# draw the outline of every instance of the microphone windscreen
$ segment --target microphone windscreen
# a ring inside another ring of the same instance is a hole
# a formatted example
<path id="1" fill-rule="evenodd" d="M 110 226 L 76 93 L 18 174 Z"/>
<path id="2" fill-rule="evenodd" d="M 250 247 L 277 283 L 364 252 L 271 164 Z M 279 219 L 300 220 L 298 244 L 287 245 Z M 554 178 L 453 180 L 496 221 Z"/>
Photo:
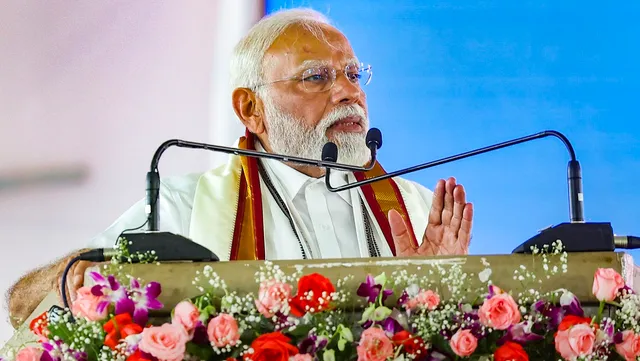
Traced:
<path id="1" fill-rule="evenodd" d="M 324 145 L 322 152 L 322 160 L 324 161 L 337 162 L 338 154 L 338 148 L 336 144 L 332 142 L 329 142 Z"/>
<path id="2" fill-rule="evenodd" d="M 381 131 L 377 128 L 371 128 L 368 132 L 366 138 L 366 144 L 368 148 L 373 142 L 375 144 L 377 149 L 380 149 L 382 145 L 382 136 Z"/>

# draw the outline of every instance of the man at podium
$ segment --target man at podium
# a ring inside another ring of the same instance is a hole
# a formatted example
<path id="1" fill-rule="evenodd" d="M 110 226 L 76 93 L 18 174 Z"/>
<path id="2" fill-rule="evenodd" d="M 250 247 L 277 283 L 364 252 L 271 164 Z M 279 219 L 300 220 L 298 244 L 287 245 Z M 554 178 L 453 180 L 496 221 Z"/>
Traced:
<path id="1" fill-rule="evenodd" d="M 164 179 L 160 191 L 160 230 L 183 235 L 208 248 L 223 260 L 339 258 L 452 254 L 466 254 L 469 246 L 473 213 L 472 205 L 466 202 L 465 189 L 453 178 L 438 181 L 433 192 L 416 183 L 400 178 L 391 179 L 334 194 L 325 187 L 323 169 L 284 163 L 274 160 L 230 156 L 228 164 L 202 174 Z M 365 88 L 371 79 L 371 67 L 357 59 L 346 37 L 317 12 L 296 9 L 283 11 L 262 19 L 235 47 L 231 64 L 232 102 L 235 112 L 248 131 L 236 145 L 241 148 L 318 159 L 327 140 L 336 143 L 339 150 L 339 162 L 359 166 L 369 163 L 370 153 L 365 144 L 365 136 L 369 128 Z M 17 282 L 10 292 L 9 306 L 12 316 L 25 318 L 47 293 L 59 287 L 62 270 L 69 257 L 52 266 L 34 271 Z M 89 248 L 112 247 L 123 230 L 139 227 L 146 221 L 142 199 L 89 244 Z M 385 174 L 377 163 L 375 168 L 365 174 L 333 171 L 330 178 L 334 186 L 353 182 L 360 178 Z M 84 271 L 88 265 L 81 261 L 72 272 L 68 282 L 71 298 L 82 284 Z"/>

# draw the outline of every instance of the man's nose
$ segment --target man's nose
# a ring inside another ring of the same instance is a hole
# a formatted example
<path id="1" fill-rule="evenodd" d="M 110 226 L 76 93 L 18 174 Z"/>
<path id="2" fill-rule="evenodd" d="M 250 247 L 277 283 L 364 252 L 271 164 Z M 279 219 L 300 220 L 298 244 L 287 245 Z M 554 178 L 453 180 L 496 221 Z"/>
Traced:
<path id="1" fill-rule="evenodd" d="M 345 74 L 341 73 L 337 75 L 333 89 L 333 97 L 334 103 L 350 104 L 357 103 L 361 98 L 363 94 L 358 82 L 353 82 L 349 80 Z"/>

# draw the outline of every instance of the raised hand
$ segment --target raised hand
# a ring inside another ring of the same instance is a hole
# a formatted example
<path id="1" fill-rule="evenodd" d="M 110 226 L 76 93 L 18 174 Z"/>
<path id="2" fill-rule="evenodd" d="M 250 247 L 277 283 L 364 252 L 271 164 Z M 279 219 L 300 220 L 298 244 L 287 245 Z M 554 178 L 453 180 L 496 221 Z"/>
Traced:
<path id="1" fill-rule="evenodd" d="M 464 187 L 456 183 L 455 178 L 450 177 L 447 181 L 440 179 L 435 187 L 432 205 L 429 215 L 428 224 L 421 244 L 417 248 L 412 244 L 408 226 L 398 212 L 391 210 L 388 215 L 396 250 L 396 256 L 406 256 L 459 255 L 467 254 L 471 236 L 473 212 L 473 207 L 471 203 L 467 203 Z"/>

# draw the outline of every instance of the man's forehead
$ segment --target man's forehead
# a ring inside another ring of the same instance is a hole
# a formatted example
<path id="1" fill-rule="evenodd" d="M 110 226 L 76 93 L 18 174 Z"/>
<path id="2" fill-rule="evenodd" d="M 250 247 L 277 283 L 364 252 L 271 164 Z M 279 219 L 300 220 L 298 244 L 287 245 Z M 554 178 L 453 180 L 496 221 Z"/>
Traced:
<path id="1" fill-rule="evenodd" d="M 303 67 L 308 65 L 329 64 L 341 63 L 338 65 L 345 65 L 357 61 L 352 48 L 345 36 L 336 29 L 327 25 L 323 25 L 323 37 L 319 38 L 309 31 L 300 26 L 292 26 L 276 39 L 265 55 L 265 63 L 272 65 L 272 70 L 286 71 L 288 69 Z"/>

